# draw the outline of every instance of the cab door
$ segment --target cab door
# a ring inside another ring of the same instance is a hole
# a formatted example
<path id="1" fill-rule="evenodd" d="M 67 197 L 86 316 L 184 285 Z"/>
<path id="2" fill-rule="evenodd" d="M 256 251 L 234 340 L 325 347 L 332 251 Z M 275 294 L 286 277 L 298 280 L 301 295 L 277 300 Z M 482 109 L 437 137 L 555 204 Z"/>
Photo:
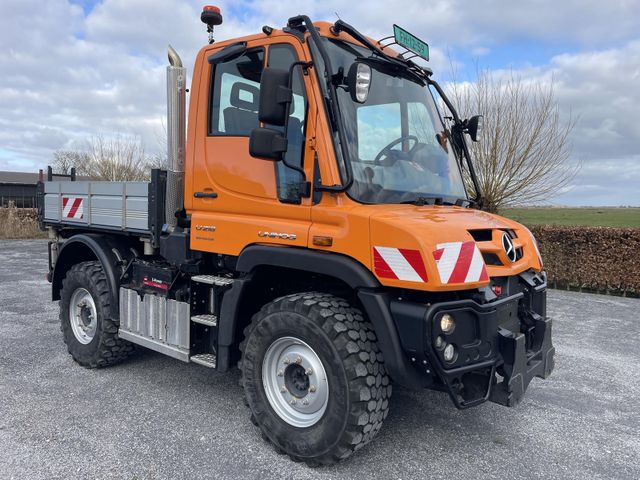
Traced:
<path id="1" fill-rule="evenodd" d="M 191 193 L 191 247 L 196 250 L 238 255 L 247 244 L 260 243 L 306 246 L 311 220 L 311 199 L 300 195 L 305 188 L 300 174 L 281 163 L 254 158 L 249 155 L 249 137 L 252 129 L 259 126 L 258 109 L 260 94 L 260 75 L 266 66 L 288 68 L 294 61 L 307 60 L 299 43 L 291 42 L 292 36 L 283 35 L 249 42 L 232 55 L 224 54 L 225 47 L 214 52 L 212 63 L 204 66 L 200 85 L 195 154 L 191 183 L 185 190 Z M 308 78 L 296 66 L 293 82 L 293 101 L 287 135 L 289 140 L 287 158 L 288 163 L 304 166 L 309 181 L 312 177 L 312 152 L 304 139 L 309 119 L 313 118 L 307 99 Z M 205 100 L 208 108 L 201 108 Z"/>

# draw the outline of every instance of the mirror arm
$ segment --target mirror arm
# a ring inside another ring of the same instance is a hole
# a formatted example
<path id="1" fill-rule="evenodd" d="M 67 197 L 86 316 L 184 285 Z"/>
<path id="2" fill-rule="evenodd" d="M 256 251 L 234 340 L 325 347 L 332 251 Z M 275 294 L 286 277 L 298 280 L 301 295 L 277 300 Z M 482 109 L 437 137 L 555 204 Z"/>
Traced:
<path id="1" fill-rule="evenodd" d="M 302 66 L 303 70 L 309 68 L 314 65 L 312 62 L 296 61 L 291 64 L 289 71 L 289 83 L 288 87 L 292 92 L 293 74 L 294 68 L 297 66 Z M 283 155 L 282 159 L 282 163 L 287 167 L 301 174 L 304 183 L 308 183 L 307 182 L 306 174 L 303 168 L 289 163 L 285 160 L 286 155 Z M 287 115 L 285 119 L 284 130 L 283 135 L 285 139 L 287 139 L 287 135 L 290 115 Z M 290 109 L 290 102 L 288 102 L 287 109 L 288 113 Z"/>
<path id="2" fill-rule="evenodd" d="M 479 183 L 467 144 L 462 131 L 464 124 L 453 105 L 448 98 L 439 84 L 435 81 L 429 78 L 428 83 L 434 87 L 453 116 L 454 124 L 453 128 L 455 136 L 458 138 L 455 141 L 461 146 L 472 181 L 475 190 L 476 196 L 473 200 L 478 205 L 482 206 L 482 196 Z"/>
<path id="3" fill-rule="evenodd" d="M 354 179 L 351 163 L 340 112 L 340 108 L 337 97 L 336 89 L 331 81 L 331 77 L 334 73 L 331 60 L 318 31 L 309 17 L 305 15 L 298 15 L 300 16 L 290 18 L 288 24 L 291 25 L 299 25 L 304 24 L 323 61 L 325 70 L 324 80 L 329 98 L 324 97 L 324 105 L 327 111 L 332 130 L 337 132 L 339 144 L 346 175 L 344 176 L 340 173 L 342 185 L 328 186 L 322 190 L 329 191 L 336 193 L 347 191 L 353 183 Z M 316 75 L 318 82 L 323 82 L 319 72 L 316 68 Z M 336 162 L 338 156 L 336 151 Z"/>

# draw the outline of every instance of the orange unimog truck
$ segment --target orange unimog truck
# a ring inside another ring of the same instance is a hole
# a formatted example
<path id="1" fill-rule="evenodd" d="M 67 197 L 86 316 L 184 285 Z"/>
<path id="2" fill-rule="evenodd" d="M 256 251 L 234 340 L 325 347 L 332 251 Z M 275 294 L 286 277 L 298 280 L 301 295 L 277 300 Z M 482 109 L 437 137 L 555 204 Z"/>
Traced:
<path id="1" fill-rule="evenodd" d="M 546 315 L 546 277 L 534 237 L 523 225 L 481 211 L 482 199 L 465 138 L 476 140 L 481 117 L 461 120 L 429 69 L 410 60 L 428 57 L 428 45 L 396 25 L 394 35 L 376 43 L 343 21 L 314 23 L 306 16 L 293 16 L 282 29 L 265 26 L 260 34 L 214 43 L 211 33 L 223 20 L 217 7 L 205 7 L 201 17 L 210 32 L 210 42 L 197 53 L 190 92 L 187 130 L 185 109 L 186 73 L 176 52 L 170 48 L 168 74 L 168 166 L 152 172 L 150 183 L 132 182 L 53 181 L 52 173 L 42 187 L 40 219 L 49 234 L 49 274 L 53 300 L 59 300 L 63 336 L 72 357 L 84 367 L 103 367 L 124 359 L 137 345 L 225 373 L 237 365 L 251 418 L 276 449 L 313 466 L 346 458 L 375 437 L 388 413 L 393 385 L 445 391 L 460 410 L 489 401 L 515 407 L 534 377 L 546 378 L 554 367 L 550 320 Z"/>

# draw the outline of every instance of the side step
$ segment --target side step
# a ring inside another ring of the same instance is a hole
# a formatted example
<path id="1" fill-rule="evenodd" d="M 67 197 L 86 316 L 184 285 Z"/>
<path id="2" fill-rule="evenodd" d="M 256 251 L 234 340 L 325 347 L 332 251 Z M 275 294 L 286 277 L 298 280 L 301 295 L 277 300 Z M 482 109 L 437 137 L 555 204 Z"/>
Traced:
<path id="1" fill-rule="evenodd" d="M 232 284 L 234 281 L 234 279 L 230 278 L 211 275 L 198 275 L 190 278 L 192 282 L 202 283 L 217 286 L 226 286 Z"/>
<path id="2" fill-rule="evenodd" d="M 202 353 L 204 354 L 199 354 L 191 356 L 189 360 L 194 363 L 202 365 L 209 368 L 216 368 L 216 355 L 209 353 Z"/>
<path id="3" fill-rule="evenodd" d="M 205 325 L 211 327 L 217 327 L 217 316 L 212 314 L 201 314 L 197 315 L 191 317 L 191 321 L 197 323 Z"/>
<path id="4" fill-rule="evenodd" d="M 222 276 L 202 274 L 191 277 L 192 286 L 190 311 L 192 328 L 192 333 L 195 337 L 191 343 L 191 355 L 188 361 L 213 369 L 217 369 L 217 359 L 216 355 L 218 318 L 220 311 L 220 304 L 225 291 L 234 283 L 234 279 Z M 207 327 L 203 329 L 200 325 Z"/>

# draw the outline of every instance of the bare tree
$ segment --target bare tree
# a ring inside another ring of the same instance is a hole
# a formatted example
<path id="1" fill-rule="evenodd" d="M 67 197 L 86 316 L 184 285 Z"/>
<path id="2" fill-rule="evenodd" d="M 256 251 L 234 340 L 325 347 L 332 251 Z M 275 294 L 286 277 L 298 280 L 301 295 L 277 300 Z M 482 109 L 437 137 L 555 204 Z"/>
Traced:
<path id="1" fill-rule="evenodd" d="M 531 205 L 545 201 L 557 194 L 577 173 L 579 165 L 569 161 L 570 149 L 569 137 L 575 124 L 573 119 L 563 120 L 560 116 L 552 82 L 544 85 L 527 81 L 512 74 L 505 78 L 497 77 L 485 71 L 479 72 L 475 83 L 459 83 L 454 81 L 451 87 L 452 97 L 463 119 L 476 114 L 483 114 L 484 126 L 478 142 L 472 142 L 471 149 L 484 200 L 483 209 L 495 212 L 499 208 L 507 206 Z"/>
<path id="2" fill-rule="evenodd" d="M 54 153 L 53 165 L 55 172 L 68 174 L 71 167 L 75 167 L 78 175 L 87 177 L 93 180 L 114 181 L 143 181 L 149 179 L 151 168 L 159 167 L 159 159 L 154 156 L 146 155 L 142 141 L 139 137 L 123 135 L 119 134 L 109 137 L 98 134 L 88 140 L 86 150 L 59 150 Z"/>
<path id="3" fill-rule="evenodd" d="M 156 137 L 157 147 L 156 152 L 151 155 L 148 159 L 149 168 L 153 168 L 166 169 L 167 167 L 168 136 L 165 125 L 163 120 L 161 118 L 162 129 L 160 132 L 156 132 Z"/>
<path id="4" fill-rule="evenodd" d="M 140 181 L 148 179 L 149 173 L 147 166 L 147 160 L 142 142 L 139 137 L 125 136 L 119 134 L 110 138 L 106 138 L 101 135 L 96 135 L 91 138 L 88 149 L 89 161 L 88 176 L 95 180 L 118 181 Z"/>
<path id="5" fill-rule="evenodd" d="M 75 167 L 78 175 L 86 175 L 86 172 L 82 170 L 89 164 L 89 158 L 87 153 L 82 151 L 68 150 L 58 150 L 53 153 L 54 157 L 52 162 L 52 166 L 55 172 L 60 174 L 69 175 L 71 171 L 71 168 Z"/>

